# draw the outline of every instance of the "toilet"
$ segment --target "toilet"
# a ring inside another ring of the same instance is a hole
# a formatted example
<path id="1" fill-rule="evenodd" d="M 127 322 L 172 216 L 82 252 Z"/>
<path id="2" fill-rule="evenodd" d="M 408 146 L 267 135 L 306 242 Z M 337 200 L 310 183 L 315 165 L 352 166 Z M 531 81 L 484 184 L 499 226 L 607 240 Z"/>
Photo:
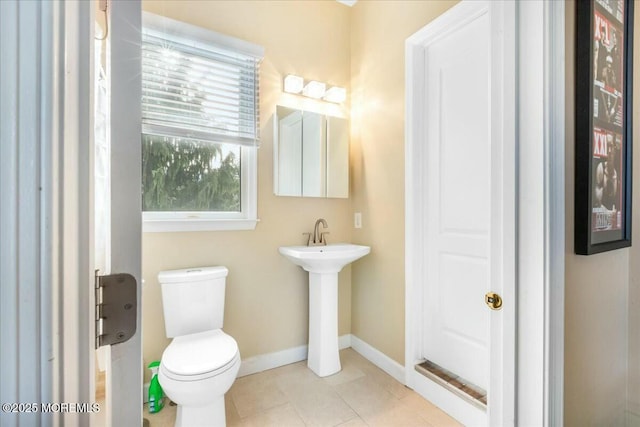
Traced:
<path id="1" fill-rule="evenodd" d="M 221 266 L 216 266 L 159 272 L 158 279 L 161 287 L 166 334 L 172 341 L 163 353 L 158 374 L 159 381 L 166 395 L 178 405 L 175 427 L 215 427 L 226 426 L 224 396 L 235 380 L 241 363 L 237 343 L 233 338 L 222 331 L 224 310 L 225 286 L 228 269 Z"/>

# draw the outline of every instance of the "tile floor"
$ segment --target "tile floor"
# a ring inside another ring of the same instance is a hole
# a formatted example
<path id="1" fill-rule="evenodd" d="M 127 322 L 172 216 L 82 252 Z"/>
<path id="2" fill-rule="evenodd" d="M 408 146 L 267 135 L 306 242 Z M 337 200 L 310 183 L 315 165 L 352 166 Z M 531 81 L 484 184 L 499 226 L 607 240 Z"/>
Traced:
<path id="1" fill-rule="evenodd" d="M 341 351 L 342 372 L 329 377 L 319 378 L 306 367 L 306 361 L 300 362 L 237 379 L 225 399 L 226 406 L 227 426 L 257 427 L 332 426 L 354 427 L 363 426 L 405 427 L 418 426 L 460 426 L 460 424 L 414 392 L 401 384 L 350 348 Z M 144 415 L 150 422 L 150 427 L 172 427 L 175 420 L 176 406 L 167 406 L 158 414 L 149 414 L 145 405 Z"/>

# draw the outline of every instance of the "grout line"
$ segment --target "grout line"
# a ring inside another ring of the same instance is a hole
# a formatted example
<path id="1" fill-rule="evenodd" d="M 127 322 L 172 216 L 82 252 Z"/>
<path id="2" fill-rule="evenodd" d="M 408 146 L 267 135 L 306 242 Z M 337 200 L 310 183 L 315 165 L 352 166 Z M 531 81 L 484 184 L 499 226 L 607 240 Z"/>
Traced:
<path id="1" fill-rule="evenodd" d="M 242 420 L 242 418 L 239 413 L 236 406 L 235 401 L 233 398 L 233 396 L 229 395 L 229 401 L 232 407 L 233 407 L 233 411 L 235 411 L 235 414 L 239 420 Z M 226 407 L 226 394 L 225 395 L 225 409 Z M 231 394 L 230 393 L 230 389 L 227 393 Z"/>

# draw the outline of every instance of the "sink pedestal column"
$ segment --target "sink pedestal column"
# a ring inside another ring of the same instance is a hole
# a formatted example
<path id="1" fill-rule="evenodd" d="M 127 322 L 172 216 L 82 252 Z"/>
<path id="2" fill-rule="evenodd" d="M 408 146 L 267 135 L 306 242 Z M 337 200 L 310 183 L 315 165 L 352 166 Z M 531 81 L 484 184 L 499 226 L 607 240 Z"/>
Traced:
<path id="1" fill-rule="evenodd" d="M 308 367 L 321 378 L 337 373 L 341 370 L 338 341 L 338 273 L 319 273 L 309 272 L 309 334 L 308 357 Z"/>

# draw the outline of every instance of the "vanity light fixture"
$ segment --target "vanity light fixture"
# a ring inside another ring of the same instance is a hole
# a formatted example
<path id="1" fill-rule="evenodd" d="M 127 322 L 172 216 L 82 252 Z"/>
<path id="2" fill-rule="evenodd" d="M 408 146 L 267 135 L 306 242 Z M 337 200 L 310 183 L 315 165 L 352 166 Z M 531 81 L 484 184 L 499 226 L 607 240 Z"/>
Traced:
<path id="1" fill-rule="evenodd" d="M 321 82 L 315 81 L 309 81 L 304 87 L 302 92 L 305 96 L 313 98 L 318 99 L 322 98 L 325 94 L 326 90 L 326 84 Z"/>
<path id="2" fill-rule="evenodd" d="M 284 91 L 290 93 L 298 94 L 303 91 L 304 83 L 304 78 L 294 75 L 287 75 L 284 80 Z"/>
<path id="3" fill-rule="evenodd" d="M 334 86 L 327 90 L 323 99 L 330 102 L 337 103 L 343 103 L 346 99 L 346 89 L 341 87 Z"/>
<path id="4" fill-rule="evenodd" d="M 343 103 L 346 99 L 346 88 L 334 86 L 327 89 L 326 83 L 315 81 L 310 81 L 305 84 L 303 77 L 290 74 L 284 78 L 284 92 L 303 95 L 315 99 L 322 99 L 329 102 L 336 103 Z"/>

